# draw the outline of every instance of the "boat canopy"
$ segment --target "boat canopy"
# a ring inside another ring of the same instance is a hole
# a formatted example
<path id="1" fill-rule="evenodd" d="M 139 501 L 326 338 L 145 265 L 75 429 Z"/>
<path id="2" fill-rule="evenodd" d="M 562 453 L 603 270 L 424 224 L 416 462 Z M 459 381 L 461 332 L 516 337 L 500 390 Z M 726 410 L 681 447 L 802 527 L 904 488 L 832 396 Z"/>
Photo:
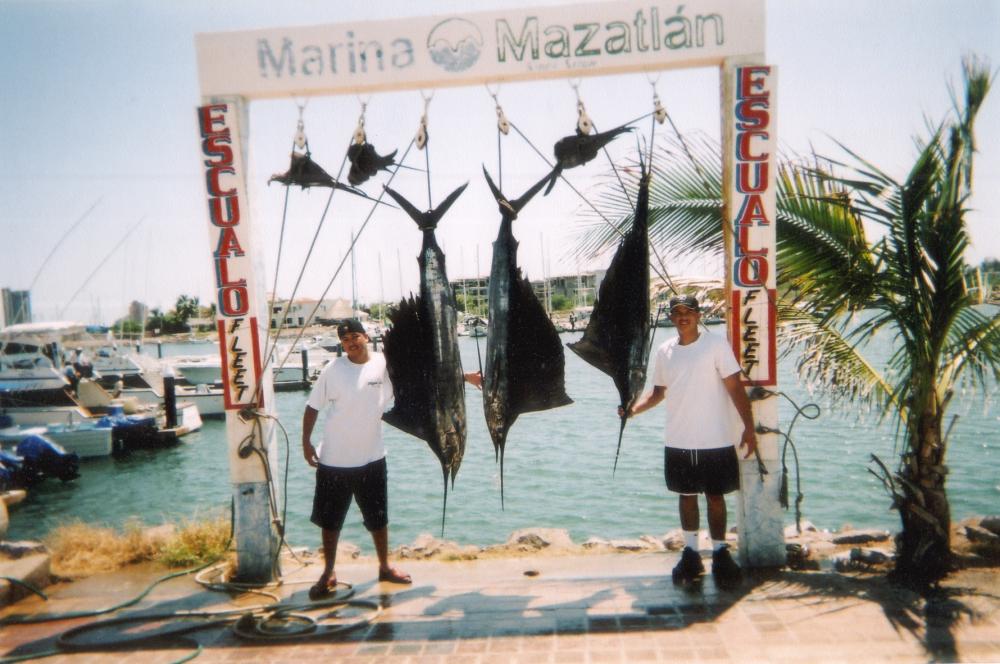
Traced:
<path id="1" fill-rule="evenodd" d="M 68 339 L 77 339 L 86 336 L 86 326 L 80 322 L 62 321 L 48 322 L 22 323 L 9 326 L 0 329 L 0 341 L 7 342 L 15 342 L 28 345 L 42 346 L 55 342 L 63 342 Z"/>

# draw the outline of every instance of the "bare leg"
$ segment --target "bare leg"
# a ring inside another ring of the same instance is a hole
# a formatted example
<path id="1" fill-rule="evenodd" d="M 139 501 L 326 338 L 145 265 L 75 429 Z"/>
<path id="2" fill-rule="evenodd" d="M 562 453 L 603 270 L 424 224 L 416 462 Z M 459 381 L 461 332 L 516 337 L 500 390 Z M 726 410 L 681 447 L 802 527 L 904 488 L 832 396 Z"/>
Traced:
<path id="1" fill-rule="evenodd" d="M 726 535 L 727 517 L 727 513 L 724 495 L 706 495 L 707 501 L 707 517 L 710 535 L 713 540 L 724 540 Z"/>
<path id="2" fill-rule="evenodd" d="M 371 532 L 372 539 L 376 550 L 380 570 L 384 570 L 388 569 L 388 526 Z"/>
<path id="3" fill-rule="evenodd" d="M 390 566 L 388 560 L 388 526 L 371 532 L 372 537 L 379 563 L 379 574 L 380 580 L 391 580 L 402 583 L 410 583 L 410 578 L 408 574 Z M 382 578 L 387 576 L 393 578 Z"/>
<path id="4" fill-rule="evenodd" d="M 679 495 L 679 509 L 681 525 L 682 530 L 691 531 L 697 531 L 699 528 L 700 515 L 697 495 Z"/>
<path id="5" fill-rule="evenodd" d="M 334 572 L 336 556 L 340 531 L 334 530 L 322 529 L 322 538 L 324 558 L 324 570 L 321 577 L 328 580 L 336 578 Z"/>

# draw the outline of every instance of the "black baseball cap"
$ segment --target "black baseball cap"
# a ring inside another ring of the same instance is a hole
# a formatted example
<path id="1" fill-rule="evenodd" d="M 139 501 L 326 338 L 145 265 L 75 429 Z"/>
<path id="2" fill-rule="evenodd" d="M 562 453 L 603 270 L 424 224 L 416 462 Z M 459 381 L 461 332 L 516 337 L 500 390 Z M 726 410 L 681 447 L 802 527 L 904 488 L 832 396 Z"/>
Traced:
<path id="1" fill-rule="evenodd" d="M 676 296 L 671 298 L 669 302 L 669 309 L 672 313 L 677 306 L 683 306 L 693 311 L 699 311 L 699 304 L 697 298 L 691 294 L 686 296 Z"/>
<path id="2" fill-rule="evenodd" d="M 338 336 L 341 337 L 349 333 L 359 333 L 367 336 L 367 332 L 361 322 L 355 318 L 347 319 L 338 324 L 337 329 Z"/>

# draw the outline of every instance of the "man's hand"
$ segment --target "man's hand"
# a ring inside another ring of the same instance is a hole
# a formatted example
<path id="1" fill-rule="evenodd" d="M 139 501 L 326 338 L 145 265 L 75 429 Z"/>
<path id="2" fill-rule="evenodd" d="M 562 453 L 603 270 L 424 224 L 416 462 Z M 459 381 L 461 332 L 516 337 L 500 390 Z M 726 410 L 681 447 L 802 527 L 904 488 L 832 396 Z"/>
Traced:
<path id="1" fill-rule="evenodd" d="M 746 446 L 747 450 L 743 458 L 748 459 L 753 455 L 757 448 L 757 440 L 755 431 L 751 428 L 745 428 L 743 432 L 739 446 L 742 450 Z"/>
<path id="2" fill-rule="evenodd" d="M 482 376 L 481 372 L 475 371 L 477 372 L 468 372 L 464 373 L 464 378 L 465 380 L 479 389 L 482 390 Z"/>
<path id="3" fill-rule="evenodd" d="M 318 467 L 318 458 L 314 446 L 307 440 L 303 440 L 303 455 L 306 461 L 311 467 Z"/>

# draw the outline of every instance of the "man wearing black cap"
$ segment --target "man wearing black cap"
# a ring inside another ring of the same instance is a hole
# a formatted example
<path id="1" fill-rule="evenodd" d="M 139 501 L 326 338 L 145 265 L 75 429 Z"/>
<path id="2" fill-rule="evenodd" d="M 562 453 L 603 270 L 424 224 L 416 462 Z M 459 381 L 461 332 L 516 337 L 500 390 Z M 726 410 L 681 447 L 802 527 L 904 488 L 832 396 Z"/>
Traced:
<path id="1" fill-rule="evenodd" d="M 318 599 L 333 593 L 337 582 L 334 567 L 340 531 L 353 497 L 361 510 L 365 527 L 371 533 L 379 563 L 378 581 L 411 584 L 410 575 L 388 565 L 387 478 L 381 419 L 382 414 L 392 406 L 393 393 L 383 354 L 369 353 L 367 333 L 359 320 L 350 319 L 338 325 L 338 335 L 346 355 L 335 359 L 326 366 L 315 383 L 305 407 L 302 429 L 303 455 L 308 464 L 318 469 L 311 521 L 321 527 L 325 567 L 319 579 L 309 592 L 310 599 Z M 316 449 L 310 440 L 319 412 L 325 408 L 327 412 L 321 444 Z"/>
<path id="2" fill-rule="evenodd" d="M 678 296 L 670 299 L 670 318 L 677 330 L 677 336 L 663 343 L 656 352 L 652 391 L 641 397 L 629 412 L 632 416 L 651 409 L 662 401 L 666 401 L 665 452 L 665 477 L 668 489 L 679 494 L 680 518 L 685 544 L 681 559 L 672 572 L 674 583 L 681 583 L 696 580 L 705 571 L 698 550 L 699 511 L 698 494 L 706 494 L 708 524 L 713 547 L 712 573 L 719 584 L 731 584 L 740 581 L 741 571 L 729 553 L 725 540 L 727 515 L 724 495 L 739 488 L 739 466 L 735 446 L 736 441 L 749 459 L 757 445 L 751 406 L 740 380 L 740 367 L 725 340 L 699 328 L 700 314 L 698 300 L 693 296 Z"/>

